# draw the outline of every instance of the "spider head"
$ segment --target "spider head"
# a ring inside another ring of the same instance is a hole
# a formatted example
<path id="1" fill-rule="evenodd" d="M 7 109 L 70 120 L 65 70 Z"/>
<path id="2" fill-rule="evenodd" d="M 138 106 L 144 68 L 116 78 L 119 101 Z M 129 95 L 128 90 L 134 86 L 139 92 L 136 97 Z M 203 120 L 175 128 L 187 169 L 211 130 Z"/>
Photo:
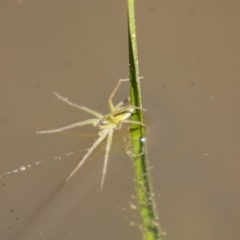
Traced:
<path id="1" fill-rule="evenodd" d="M 105 117 L 101 118 L 97 124 L 97 126 L 100 130 L 107 129 L 115 127 L 115 124 L 110 120 L 109 122 L 109 119 L 104 116 Z"/>

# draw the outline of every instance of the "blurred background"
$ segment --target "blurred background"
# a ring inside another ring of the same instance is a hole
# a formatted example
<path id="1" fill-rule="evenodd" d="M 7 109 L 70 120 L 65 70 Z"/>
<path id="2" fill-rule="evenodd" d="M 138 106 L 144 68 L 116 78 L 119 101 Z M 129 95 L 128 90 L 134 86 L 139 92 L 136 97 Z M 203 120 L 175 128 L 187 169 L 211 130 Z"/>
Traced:
<path id="1" fill-rule="evenodd" d="M 8 240 L 43 239 L 82 239 L 107 239 L 123 240 L 142 239 L 140 220 L 136 208 L 136 201 L 131 160 L 125 151 L 128 140 L 127 128 L 115 133 L 103 193 L 99 193 L 105 144 L 104 142 L 68 183 L 64 181 L 97 137 L 98 130 L 90 126 L 77 128 L 57 134 L 37 135 L 35 131 L 57 128 L 90 118 L 89 114 L 70 107 L 59 100 L 53 95 L 54 90 L 74 102 L 98 111 L 103 114 L 108 114 L 107 100 L 118 79 L 128 77 L 128 62 L 126 1 L 40 1 L 17 0 L 0 2 L 0 108 L 1 112 L 0 123 L 1 142 L 0 149 L 0 239 Z M 166 240 L 212 240 L 239 239 L 240 207 L 239 173 L 240 163 L 240 93 L 240 72 L 239 68 L 240 52 L 240 3 L 236 1 L 151 1 L 136 1 L 136 18 L 140 69 L 143 106 L 149 111 L 144 115 L 148 126 L 147 141 L 151 172 L 160 224 L 166 235 Z M 118 102 L 128 96 L 128 83 L 119 89 L 114 101 Z"/>

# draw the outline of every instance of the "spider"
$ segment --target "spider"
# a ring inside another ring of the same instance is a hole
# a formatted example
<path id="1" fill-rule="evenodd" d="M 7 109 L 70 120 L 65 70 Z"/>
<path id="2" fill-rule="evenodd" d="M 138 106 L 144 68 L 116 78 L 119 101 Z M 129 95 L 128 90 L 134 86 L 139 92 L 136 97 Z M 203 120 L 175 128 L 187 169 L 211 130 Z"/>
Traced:
<path id="1" fill-rule="evenodd" d="M 59 132 L 76 127 L 91 124 L 96 127 L 98 127 L 100 131 L 98 134 L 99 136 L 92 146 L 93 147 L 89 148 L 85 155 L 74 169 L 70 174 L 66 180 L 67 182 L 71 178 L 84 163 L 90 155 L 95 148 L 107 137 L 106 149 L 105 153 L 103 169 L 102 173 L 101 186 L 101 191 L 102 191 L 104 183 L 109 155 L 110 149 L 112 142 L 113 135 L 114 129 L 120 130 L 123 122 L 124 123 L 137 124 L 146 127 L 146 125 L 138 121 L 127 120 L 133 113 L 135 109 L 144 110 L 144 109 L 134 106 L 130 105 L 123 107 L 123 104 L 127 101 L 122 101 L 114 106 L 112 100 L 121 83 L 128 81 L 130 79 L 120 79 L 111 94 L 108 100 L 108 104 L 110 109 L 110 113 L 106 115 L 103 115 L 89 108 L 82 106 L 76 104 L 63 97 L 55 91 L 54 93 L 60 101 L 61 100 L 67 104 L 74 107 L 87 112 L 97 118 L 94 118 L 72 124 L 70 125 L 55 129 L 43 131 L 37 131 L 38 134 L 54 133 Z"/>

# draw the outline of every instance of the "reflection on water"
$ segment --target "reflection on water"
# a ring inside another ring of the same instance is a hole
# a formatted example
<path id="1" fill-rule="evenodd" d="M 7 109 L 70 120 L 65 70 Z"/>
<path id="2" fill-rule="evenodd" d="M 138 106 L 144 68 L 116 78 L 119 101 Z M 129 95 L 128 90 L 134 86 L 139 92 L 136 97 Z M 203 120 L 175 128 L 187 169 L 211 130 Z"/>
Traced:
<path id="1" fill-rule="evenodd" d="M 0 156 L 1 161 L 0 196 L 1 211 L 0 218 L 0 239 L 114 239 L 141 239 L 139 228 L 130 226 L 132 222 L 140 224 L 134 201 L 129 200 L 135 193 L 133 179 L 132 163 L 125 151 L 128 141 L 127 127 L 114 135 L 103 194 L 100 194 L 99 184 L 101 177 L 106 142 L 96 149 L 96 153 L 68 183 L 65 179 L 97 137 L 97 130 L 90 128 L 76 129 L 72 132 L 42 137 L 35 135 L 40 126 L 52 128 L 73 123 L 89 117 L 85 114 L 58 103 L 52 93 L 56 90 L 70 96 L 73 101 L 104 113 L 109 113 L 106 101 L 118 78 L 128 75 L 126 20 L 126 7 L 124 2 L 118 1 L 106 6 L 100 2 L 81 1 L 69 2 L 20 1 L 2 1 L 0 57 L 1 75 L 0 102 L 1 110 L 0 129 L 1 133 Z M 154 1 L 139 1 L 136 6 L 140 72 L 145 76 L 141 81 L 143 106 L 153 118 L 153 123 L 144 122 L 149 126 L 147 136 L 148 153 L 160 222 L 168 240 L 174 239 L 195 240 L 201 239 L 212 240 L 238 239 L 240 234 L 239 225 L 240 192 L 238 185 L 240 181 L 239 168 L 239 108 L 239 9 L 226 0 L 217 6 L 213 1 L 184 2 Z M 117 102 L 125 97 L 128 90 L 126 85 L 116 95 Z M 94 137 L 79 136 L 72 133 L 90 133 L 95 133 Z"/>

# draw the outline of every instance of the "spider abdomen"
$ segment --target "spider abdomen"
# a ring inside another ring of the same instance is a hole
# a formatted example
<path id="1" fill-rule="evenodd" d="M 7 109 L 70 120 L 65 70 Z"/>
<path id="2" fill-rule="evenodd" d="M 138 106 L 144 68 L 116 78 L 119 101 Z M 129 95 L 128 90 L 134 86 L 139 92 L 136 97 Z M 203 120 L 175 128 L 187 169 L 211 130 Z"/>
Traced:
<path id="1" fill-rule="evenodd" d="M 109 114 L 106 115 L 102 117 L 99 121 L 97 125 L 100 129 L 104 129 L 115 128 L 118 124 L 127 119 L 130 117 L 134 110 L 134 108 L 130 105 L 125 107 L 117 109 Z"/>

